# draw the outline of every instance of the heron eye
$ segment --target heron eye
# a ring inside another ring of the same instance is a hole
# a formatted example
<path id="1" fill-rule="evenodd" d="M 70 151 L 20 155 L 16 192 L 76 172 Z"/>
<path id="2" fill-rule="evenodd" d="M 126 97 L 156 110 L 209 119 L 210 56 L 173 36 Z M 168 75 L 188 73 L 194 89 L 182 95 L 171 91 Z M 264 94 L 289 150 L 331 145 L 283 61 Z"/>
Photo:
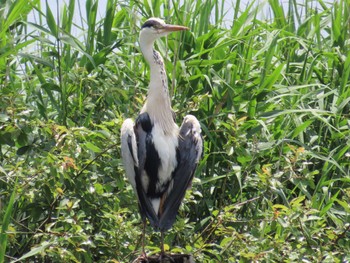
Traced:
<path id="1" fill-rule="evenodd" d="M 161 29 L 164 27 L 160 24 L 156 24 L 152 26 L 156 29 Z"/>

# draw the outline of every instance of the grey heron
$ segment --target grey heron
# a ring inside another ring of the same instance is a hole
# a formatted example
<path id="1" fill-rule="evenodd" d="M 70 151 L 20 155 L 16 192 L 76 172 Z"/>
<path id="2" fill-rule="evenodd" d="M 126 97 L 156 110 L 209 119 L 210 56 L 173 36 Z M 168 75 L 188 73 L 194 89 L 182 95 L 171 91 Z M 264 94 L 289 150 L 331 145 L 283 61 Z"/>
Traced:
<path id="1" fill-rule="evenodd" d="M 154 229 L 161 232 L 161 255 L 164 255 L 164 232 L 172 227 L 180 205 L 184 197 L 186 190 L 190 187 L 194 173 L 202 154 L 203 145 L 199 121 L 192 115 L 185 116 L 180 129 L 175 122 L 168 89 L 168 83 L 163 58 L 154 48 L 155 40 L 172 32 L 177 31 L 188 30 L 187 27 L 167 24 L 159 18 L 150 18 L 142 25 L 139 37 L 140 49 L 150 68 L 150 81 L 146 101 L 135 122 L 129 118 L 124 121 L 121 128 L 121 145 L 122 159 L 127 177 L 135 192 L 138 200 L 139 209 L 144 225 L 142 239 L 142 254 L 145 258 L 144 241 L 146 218 Z"/>

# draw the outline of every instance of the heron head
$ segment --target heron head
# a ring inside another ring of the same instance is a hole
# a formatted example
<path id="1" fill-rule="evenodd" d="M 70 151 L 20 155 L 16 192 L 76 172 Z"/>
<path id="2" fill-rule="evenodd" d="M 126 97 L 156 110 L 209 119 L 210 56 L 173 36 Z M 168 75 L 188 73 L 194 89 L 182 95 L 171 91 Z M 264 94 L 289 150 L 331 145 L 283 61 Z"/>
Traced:
<path id="1" fill-rule="evenodd" d="M 140 33 L 140 41 L 144 40 L 145 41 L 155 41 L 155 39 L 165 36 L 172 32 L 177 31 L 179 31 L 188 30 L 189 28 L 183 26 L 167 24 L 161 19 L 157 18 L 150 18 L 142 25 Z"/>

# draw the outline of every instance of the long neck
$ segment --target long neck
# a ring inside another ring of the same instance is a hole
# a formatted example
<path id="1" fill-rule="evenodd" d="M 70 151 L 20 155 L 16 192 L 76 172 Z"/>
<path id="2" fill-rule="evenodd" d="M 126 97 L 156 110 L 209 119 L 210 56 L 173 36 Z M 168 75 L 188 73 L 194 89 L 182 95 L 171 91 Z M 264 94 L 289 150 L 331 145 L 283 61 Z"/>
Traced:
<path id="1" fill-rule="evenodd" d="M 163 60 L 161 56 L 157 51 L 153 49 L 154 41 L 146 44 L 141 45 L 141 50 L 144 56 L 150 67 L 150 81 L 148 93 L 146 102 L 141 112 L 147 112 L 154 124 L 160 125 L 164 132 L 164 133 L 169 134 L 174 130 L 174 127 L 177 127 L 173 119 L 173 115 L 171 105 L 168 88 L 167 77 L 165 69 Z"/>

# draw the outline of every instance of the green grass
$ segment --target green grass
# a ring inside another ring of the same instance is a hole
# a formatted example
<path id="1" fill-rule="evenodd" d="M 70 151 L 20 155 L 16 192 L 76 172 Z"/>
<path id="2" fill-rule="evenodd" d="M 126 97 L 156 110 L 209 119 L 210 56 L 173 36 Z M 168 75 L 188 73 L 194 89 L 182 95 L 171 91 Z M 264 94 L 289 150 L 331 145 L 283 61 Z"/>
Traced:
<path id="1" fill-rule="evenodd" d="M 16 192 L 16 184 L 15 182 L 14 189 L 11 195 L 6 209 L 3 210 L 5 211 L 4 216 L 2 222 L 2 226 L 0 236 L 0 262 L 4 262 L 8 238 L 7 231 L 9 230 L 9 226 L 15 198 Z"/>
<path id="2" fill-rule="evenodd" d="M 141 222 L 132 188 L 126 181 L 120 158 L 120 126 L 126 117 L 135 117 L 143 104 L 150 73 L 137 45 L 139 26 L 149 16 L 163 17 L 169 22 L 189 26 L 191 30 L 156 42 L 165 60 L 173 104 L 179 124 L 186 113 L 194 114 L 200 120 L 203 132 L 205 152 L 191 190 L 187 194 L 174 227 L 167 234 L 165 242 L 172 253 L 192 253 L 198 262 L 348 262 L 350 253 L 350 87 L 349 5 L 347 1 L 339 0 L 333 6 L 320 1 L 291 2 L 282 6 L 280 1 L 254 2 L 247 6 L 233 5 L 233 18 L 225 16 L 224 1 L 188 1 L 183 2 L 149 1 L 107 1 L 104 15 L 98 16 L 98 1 L 87 0 L 81 7 L 86 9 L 87 19 L 82 26 L 74 25 L 72 18 L 79 10 L 79 1 L 72 0 L 60 5 L 58 18 L 50 8 L 50 1 L 0 1 L 0 4 L 0 79 L 0 262 L 130 262 L 140 254 Z M 157 253 L 160 236 L 147 227 L 147 253 Z M 30 10 L 35 13 L 35 22 L 26 20 Z"/>

